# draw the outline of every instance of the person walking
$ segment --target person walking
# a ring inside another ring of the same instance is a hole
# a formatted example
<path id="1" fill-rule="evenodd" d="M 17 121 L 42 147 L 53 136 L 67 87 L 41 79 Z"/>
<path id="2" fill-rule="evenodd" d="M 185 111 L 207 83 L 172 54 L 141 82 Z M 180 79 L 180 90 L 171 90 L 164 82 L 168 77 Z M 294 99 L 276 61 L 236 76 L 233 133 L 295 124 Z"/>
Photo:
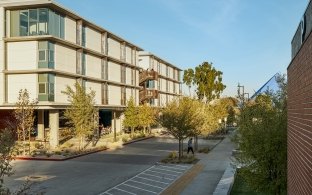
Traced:
<path id="1" fill-rule="evenodd" d="M 188 146 L 187 155 L 191 149 L 193 156 L 194 154 L 192 143 L 192 138 L 190 138 L 188 142 Z"/>

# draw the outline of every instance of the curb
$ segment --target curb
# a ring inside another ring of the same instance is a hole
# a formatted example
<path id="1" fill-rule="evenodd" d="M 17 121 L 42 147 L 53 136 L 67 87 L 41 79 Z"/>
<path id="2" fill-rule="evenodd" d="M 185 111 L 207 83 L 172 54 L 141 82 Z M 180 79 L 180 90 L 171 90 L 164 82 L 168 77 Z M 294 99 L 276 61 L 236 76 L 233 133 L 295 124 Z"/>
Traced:
<path id="1" fill-rule="evenodd" d="M 107 150 L 108 148 L 103 148 L 105 149 L 100 149 L 93 151 L 87 152 L 85 153 L 72 156 L 63 158 L 51 158 L 45 157 L 47 158 L 41 157 L 16 157 L 13 159 L 18 160 L 30 160 L 47 161 L 63 161 L 72 159 L 91 154 Z M 133 140 L 132 140 L 128 142 L 123 143 L 122 145 L 126 145 L 137 142 L 152 138 L 156 137 L 154 136 L 151 136 L 147 137 L 141 138 Z"/>

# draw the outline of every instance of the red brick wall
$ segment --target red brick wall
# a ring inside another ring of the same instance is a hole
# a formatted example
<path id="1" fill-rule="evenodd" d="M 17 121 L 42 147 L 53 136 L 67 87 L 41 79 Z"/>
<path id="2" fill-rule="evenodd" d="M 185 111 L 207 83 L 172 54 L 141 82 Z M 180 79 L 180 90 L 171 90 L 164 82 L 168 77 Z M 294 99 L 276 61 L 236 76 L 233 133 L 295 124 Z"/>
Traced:
<path id="1" fill-rule="evenodd" d="M 287 143 L 288 147 L 288 195 L 312 195 L 312 35 L 311 33 L 305 41 L 297 55 L 296 55 L 288 68 L 288 139 Z"/>

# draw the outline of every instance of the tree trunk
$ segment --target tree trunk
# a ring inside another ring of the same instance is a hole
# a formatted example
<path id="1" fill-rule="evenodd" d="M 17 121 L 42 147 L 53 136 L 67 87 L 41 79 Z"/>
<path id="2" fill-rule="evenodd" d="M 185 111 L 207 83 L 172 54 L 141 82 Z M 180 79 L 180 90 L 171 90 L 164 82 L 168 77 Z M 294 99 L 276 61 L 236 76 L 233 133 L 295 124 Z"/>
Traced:
<path id="1" fill-rule="evenodd" d="M 131 132 L 130 137 L 133 138 L 134 131 L 134 127 L 131 127 Z"/>
<path id="2" fill-rule="evenodd" d="M 191 86 L 189 86 L 189 95 L 191 98 L 191 90 L 190 92 Z"/>
<path id="3" fill-rule="evenodd" d="M 185 152 L 183 152 L 184 146 L 184 142 L 182 138 L 181 143 L 181 153 L 182 155 L 181 155 L 183 158 L 183 153 Z"/>
<path id="4" fill-rule="evenodd" d="M 179 162 L 181 158 L 181 139 L 177 140 L 179 141 L 179 157 L 178 155 L 179 158 Z"/>
<path id="5" fill-rule="evenodd" d="M 195 135 L 194 137 L 195 139 L 194 148 L 197 153 L 198 149 L 198 135 Z"/>
<path id="6" fill-rule="evenodd" d="M 146 133 L 146 125 L 145 127 L 144 125 L 143 130 L 144 136 Z"/>

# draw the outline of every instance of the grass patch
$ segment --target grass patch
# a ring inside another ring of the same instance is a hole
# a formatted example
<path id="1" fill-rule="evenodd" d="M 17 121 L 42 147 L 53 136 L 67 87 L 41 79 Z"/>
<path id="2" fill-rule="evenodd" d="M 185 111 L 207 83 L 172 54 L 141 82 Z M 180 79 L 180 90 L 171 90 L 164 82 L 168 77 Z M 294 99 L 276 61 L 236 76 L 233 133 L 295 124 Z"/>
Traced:
<path id="1" fill-rule="evenodd" d="M 194 164 L 198 162 L 198 159 L 193 155 L 185 155 L 180 158 L 180 159 L 179 161 L 178 154 L 178 153 L 174 151 L 170 153 L 169 154 L 166 158 L 165 158 L 160 161 L 163 163 L 173 163 L 190 164 Z"/>
<path id="2" fill-rule="evenodd" d="M 231 191 L 230 195 L 269 195 L 268 193 L 258 192 L 255 191 L 250 188 L 244 179 L 238 169 L 237 172 L 235 176 L 235 180 Z"/>

